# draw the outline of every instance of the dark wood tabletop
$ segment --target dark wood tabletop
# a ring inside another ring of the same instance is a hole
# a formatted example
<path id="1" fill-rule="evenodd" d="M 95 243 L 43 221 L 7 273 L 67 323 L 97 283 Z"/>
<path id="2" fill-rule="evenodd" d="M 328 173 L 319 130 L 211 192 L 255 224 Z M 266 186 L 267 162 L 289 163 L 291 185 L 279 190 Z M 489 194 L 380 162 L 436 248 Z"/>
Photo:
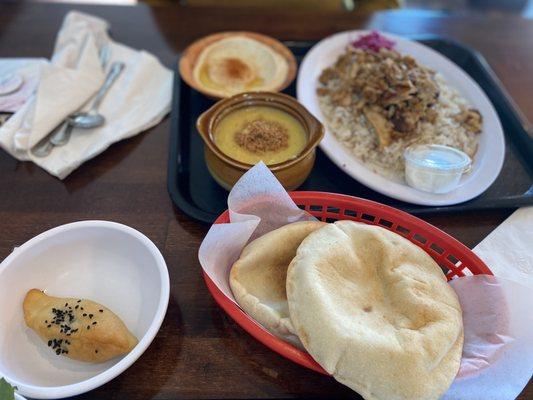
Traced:
<path id="1" fill-rule="evenodd" d="M 161 250 L 167 263 L 171 281 L 171 295 L 167 314 L 159 333 L 144 355 L 129 369 L 110 383 L 77 398 L 82 399 L 182 399 L 331 397 L 359 397 L 332 379 L 307 370 L 284 359 L 249 336 L 218 307 L 205 287 L 197 257 L 198 246 L 209 228 L 192 220 L 174 207 L 167 193 L 166 176 L 170 122 L 168 117 L 156 127 L 135 137 L 115 144 L 102 154 L 87 162 L 62 182 L 31 163 L 18 161 L 0 150 L 0 259 L 4 258 L 16 247 L 43 231 L 68 222 L 91 219 L 111 220 L 129 225 L 147 235 Z M 176 6 L 80 6 L 75 8 L 103 17 L 109 21 L 113 38 L 130 46 L 152 52 L 171 68 L 175 64 L 178 52 L 194 39 L 213 32 L 244 29 L 266 33 L 281 39 L 318 39 L 341 30 L 368 27 L 404 34 L 419 33 L 436 33 L 456 39 L 478 50 L 484 55 L 527 118 L 533 120 L 533 73 L 533 21 L 510 16 L 464 15 L 447 15 L 441 13 L 394 11 L 365 16 L 356 16 L 346 13 L 314 13 L 310 11 L 252 11 L 227 9 L 183 8 Z M 50 57 L 55 37 L 64 16 L 73 6 L 63 4 L 0 3 L 0 57 Z M 429 217 L 425 219 L 472 247 L 478 243 L 510 214 L 511 209 Z M 530 383 L 519 399 L 533 399 L 533 384 Z"/>

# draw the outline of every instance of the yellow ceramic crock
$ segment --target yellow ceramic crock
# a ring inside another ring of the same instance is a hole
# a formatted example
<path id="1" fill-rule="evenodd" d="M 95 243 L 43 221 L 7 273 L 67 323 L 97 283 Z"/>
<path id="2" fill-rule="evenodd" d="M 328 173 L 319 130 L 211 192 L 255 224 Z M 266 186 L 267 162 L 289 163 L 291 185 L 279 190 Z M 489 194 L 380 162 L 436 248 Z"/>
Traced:
<path id="1" fill-rule="evenodd" d="M 285 94 L 268 92 L 250 92 L 236 95 L 218 102 L 198 118 L 196 126 L 205 144 L 204 148 L 205 158 L 208 169 L 213 177 L 220 185 L 229 190 L 243 174 L 253 166 L 231 158 L 221 151 L 215 143 L 213 134 L 218 123 L 225 115 L 239 108 L 254 106 L 263 106 L 274 107 L 288 113 L 301 123 L 307 134 L 307 143 L 305 147 L 296 157 L 281 163 L 268 165 L 268 167 L 287 190 L 293 190 L 302 184 L 308 176 L 314 164 L 317 146 L 324 135 L 324 126 L 314 117 L 294 98 Z"/>

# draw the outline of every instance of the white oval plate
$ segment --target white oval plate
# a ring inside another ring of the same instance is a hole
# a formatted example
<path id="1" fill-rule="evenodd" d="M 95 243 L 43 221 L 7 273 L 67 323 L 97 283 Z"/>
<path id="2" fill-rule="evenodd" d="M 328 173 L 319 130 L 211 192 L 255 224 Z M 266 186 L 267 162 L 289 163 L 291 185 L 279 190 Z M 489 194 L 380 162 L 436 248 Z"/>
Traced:
<path id="1" fill-rule="evenodd" d="M 156 246 L 145 236 L 136 230 L 121 224 L 104 221 L 83 221 L 60 226 L 40 234 L 13 251 L 0 265 L 0 375 L 13 385 L 18 387 L 18 393 L 31 398 L 44 399 L 55 399 L 73 396 L 95 389 L 119 375 L 136 361 L 151 343 L 158 331 L 165 315 L 169 299 L 169 277 L 165 261 Z M 84 363 L 54 354 L 38 336 L 24 324 L 22 305 L 25 294 L 32 288 L 42 289 L 55 296 L 87 298 L 105 305 L 115 312 L 139 340 L 137 346 L 124 357 L 97 364 Z"/>
<path id="2" fill-rule="evenodd" d="M 458 66 L 437 52 L 419 43 L 401 37 L 379 32 L 397 43 L 395 49 L 401 53 L 410 55 L 423 65 L 440 72 L 448 85 L 454 88 L 472 105 L 479 110 L 483 117 L 483 128 L 479 136 L 478 149 L 474 159 L 471 172 L 464 176 L 459 187 L 453 191 L 445 194 L 435 194 L 424 192 L 390 180 L 368 169 L 326 128 L 326 134 L 320 144 L 321 148 L 336 165 L 356 180 L 376 191 L 396 199 L 420 205 L 439 206 L 455 204 L 467 201 L 483 193 L 498 177 L 504 161 L 505 147 L 503 130 L 495 109 L 481 88 Z M 316 118 L 326 125 L 320 109 L 316 92 L 318 79 L 323 69 L 332 65 L 343 52 L 349 42 L 370 31 L 356 30 L 339 33 L 324 39 L 315 45 L 306 55 L 300 67 L 297 80 L 297 98 Z"/>

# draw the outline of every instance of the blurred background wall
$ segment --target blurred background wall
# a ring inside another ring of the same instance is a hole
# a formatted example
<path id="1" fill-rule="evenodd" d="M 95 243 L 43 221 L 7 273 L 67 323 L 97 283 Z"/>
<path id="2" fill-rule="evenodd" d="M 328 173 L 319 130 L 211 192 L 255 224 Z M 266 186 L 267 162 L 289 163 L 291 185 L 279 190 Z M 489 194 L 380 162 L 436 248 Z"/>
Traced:
<path id="1" fill-rule="evenodd" d="M 410 9 L 449 12 L 482 12 L 494 14 L 505 14 L 509 13 L 522 16 L 526 18 L 533 18 L 533 0 L 35 0 L 33 1 L 50 2 L 96 4 L 124 4 L 147 3 L 161 5 L 172 3 L 177 3 L 184 7 L 198 7 L 215 6 L 222 7 L 273 8 L 285 8 L 305 10 L 307 9 L 359 13 L 365 13 L 387 9 Z"/>

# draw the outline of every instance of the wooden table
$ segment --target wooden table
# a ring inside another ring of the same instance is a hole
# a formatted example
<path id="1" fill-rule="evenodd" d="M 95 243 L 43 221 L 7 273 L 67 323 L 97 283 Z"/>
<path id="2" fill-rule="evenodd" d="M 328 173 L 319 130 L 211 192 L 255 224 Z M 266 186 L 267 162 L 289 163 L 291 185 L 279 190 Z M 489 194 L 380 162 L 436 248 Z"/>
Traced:
<path id="1" fill-rule="evenodd" d="M 115 144 L 103 154 L 84 164 L 62 183 L 31 163 L 19 162 L 0 150 L 0 259 L 6 257 L 15 246 L 52 227 L 77 220 L 94 219 L 112 220 L 129 225 L 147 235 L 161 250 L 168 265 L 171 281 L 171 296 L 167 315 L 159 333 L 147 352 L 127 371 L 103 387 L 79 397 L 83 399 L 127 399 L 228 398 L 359 397 L 332 379 L 306 370 L 282 358 L 253 339 L 224 314 L 211 297 L 203 282 L 197 257 L 198 247 L 208 228 L 184 216 L 171 202 L 166 187 L 167 147 L 170 123 L 168 118 L 156 127 L 134 138 Z M 276 12 L 211 9 L 186 9 L 175 6 L 155 8 L 140 6 L 80 6 L 76 8 L 105 18 L 110 22 L 112 36 L 120 42 L 152 52 L 168 66 L 174 65 L 178 52 L 193 40 L 206 34 L 229 29 L 255 30 L 283 39 L 319 39 L 336 31 L 366 27 L 384 29 L 401 34 L 416 33 L 435 33 L 450 36 L 481 51 L 530 121 L 533 117 L 533 74 L 533 22 L 512 17 L 451 16 L 435 13 L 386 12 L 364 17 L 355 17 L 349 14 L 318 14 L 292 11 Z M 0 4 L 0 57 L 47 57 L 51 54 L 56 33 L 65 14 L 72 6 L 16 2 Z M 426 218 L 432 223 L 458 238 L 469 246 L 474 246 L 509 215 L 510 211 L 503 210 Z M 519 399 L 533 397 L 531 382 Z"/>

